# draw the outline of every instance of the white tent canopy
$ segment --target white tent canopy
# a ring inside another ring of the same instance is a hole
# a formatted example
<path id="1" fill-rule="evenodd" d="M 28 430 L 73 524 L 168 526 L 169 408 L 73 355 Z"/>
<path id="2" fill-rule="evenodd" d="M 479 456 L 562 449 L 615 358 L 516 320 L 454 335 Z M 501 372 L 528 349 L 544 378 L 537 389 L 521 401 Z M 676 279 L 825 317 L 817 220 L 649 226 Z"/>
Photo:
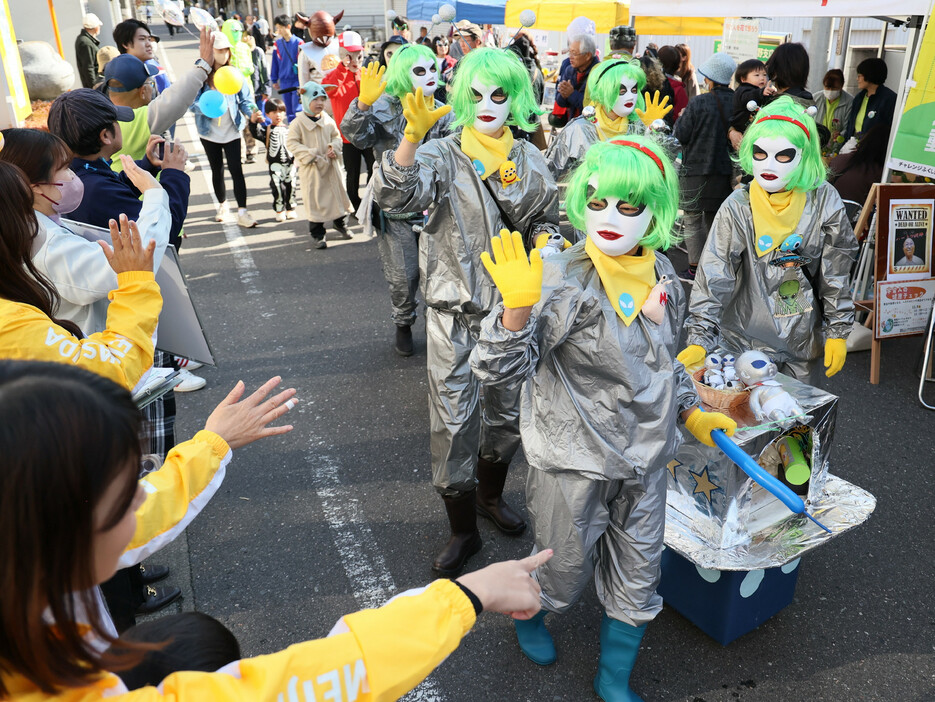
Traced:
<path id="1" fill-rule="evenodd" d="M 931 5 L 931 0 L 784 0 L 771 6 L 766 13 L 771 17 L 907 17 L 911 15 L 927 15 Z M 630 14 L 634 16 L 739 17 L 750 16 L 755 9 L 748 0 L 630 0 Z"/>

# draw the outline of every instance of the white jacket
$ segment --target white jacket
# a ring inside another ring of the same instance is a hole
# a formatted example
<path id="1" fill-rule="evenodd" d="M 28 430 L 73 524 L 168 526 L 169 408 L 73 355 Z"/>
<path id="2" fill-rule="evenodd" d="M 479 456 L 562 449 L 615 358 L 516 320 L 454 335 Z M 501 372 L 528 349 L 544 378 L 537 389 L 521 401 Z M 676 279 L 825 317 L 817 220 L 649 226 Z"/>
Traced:
<path id="1" fill-rule="evenodd" d="M 33 246 L 32 260 L 37 270 L 53 284 L 62 300 L 55 316 L 76 323 L 86 336 L 103 331 L 105 327 L 109 293 L 117 287 L 117 275 L 110 266 L 99 244 L 85 239 L 37 211 L 39 227 Z M 158 270 L 168 244 L 171 219 L 168 194 L 163 188 L 152 188 L 143 193 L 143 203 L 137 223 L 144 247 L 151 240 L 155 240 L 154 272 Z"/>

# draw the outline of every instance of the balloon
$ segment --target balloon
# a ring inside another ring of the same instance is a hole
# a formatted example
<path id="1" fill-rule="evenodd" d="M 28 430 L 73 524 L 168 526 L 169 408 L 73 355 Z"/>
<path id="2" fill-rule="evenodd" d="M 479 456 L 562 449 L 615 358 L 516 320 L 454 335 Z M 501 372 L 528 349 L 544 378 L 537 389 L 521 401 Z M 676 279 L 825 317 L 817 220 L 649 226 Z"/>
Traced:
<path id="1" fill-rule="evenodd" d="M 446 22 L 449 22 L 454 19 L 456 15 L 456 11 L 454 6 L 447 3 L 442 5 L 438 8 L 438 12 L 441 19 Z"/>
<path id="2" fill-rule="evenodd" d="M 202 113 L 206 116 L 212 119 L 219 118 L 223 115 L 227 108 L 226 99 L 223 94 L 215 90 L 208 90 L 203 93 L 198 101 L 198 105 Z"/>
<path id="3" fill-rule="evenodd" d="M 181 8 L 172 0 L 154 0 L 154 5 L 161 16 L 166 23 L 176 26 L 184 26 L 185 22 Z"/>
<path id="4" fill-rule="evenodd" d="M 238 69 L 231 66 L 224 66 L 216 70 L 214 78 L 214 84 L 217 91 L 224 95 L 232 95 L 237 93 L 241 90 L 244 80 L 244 76 Z"/>
<path id="5" fill-rule="evenodd" d="M 529 27 L 535 24 L 537 19 L 536 14 L 533 10 L 528 9 L 520 12 L 520 21 L 523 27 Z"/>
<path id="6" fill-rule="evenodd" d="M 719 448 L 753 480 L 780 500 L 794 513 L 804 515 L 830 534 L 829 529 L 819 522 L 807 512 L 803 500 L 790 489 L 777 479 L 768 473 L 721 430 L 716 429 L 711 431 L 712 438 Z"/>
<path id="7" fill-rule="evenodd" d="M 437 25 L 441 22 L 441 18 L 439 14 L 438 15 L 437 13 L 432 16 L 431 20 L 433 25 Z"/>
<path id="8" fill-rule="evenodd" d="M 386 12 L 386 17 L 390 22 L 398 17 L 398 13 L 394 10 L 391 9 Z"/>
<path id="9" fill-rule="evenodd" d="M 206 27 L 211 31 L 219 31 L 218 25 L 215 19 L 206 11 L 204 9 L 192 6 L 189 11 L 189 15 L 193 23 L 199 31 Z"/>

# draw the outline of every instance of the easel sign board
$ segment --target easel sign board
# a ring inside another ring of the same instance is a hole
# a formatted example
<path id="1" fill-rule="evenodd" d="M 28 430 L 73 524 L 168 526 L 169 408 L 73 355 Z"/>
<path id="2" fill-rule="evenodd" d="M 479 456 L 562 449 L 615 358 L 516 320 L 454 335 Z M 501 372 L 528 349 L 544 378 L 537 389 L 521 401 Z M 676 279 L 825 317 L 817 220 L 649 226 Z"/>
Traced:
<path id="1" fill-rule="evenodd" d="M 935 244 L 933 240 L 933 222 L 935 218 L 935 185 L 923 184 L 884 184 L 877 187 L 877 215 L 876 260 L 875 281 L 888 282 L 922 280 L 933 277 L 935 270 L 933 263 Z"/>
<path id="2" fill-rule="evenodd" d="M 874 335 L 876 339 L 884 339 L 921 334 L 927 332 L 929 317 L 935 303 L 935 277 L 925 280 L 902 282 L 877 282 L 876 287 L 876 303 L 874 307 Z"/>
<path id="3" fill-rule="evenodd" d="M 166 251 L 155 277 L 163 299 L 163 304 L 159 319 L 157 333 L 157 348 L 167 353 L 215 366 L 214 354 L 204 332 L 204 328 L 189 292 L 177 253 L 172 245 L 166 247 Z M 63 223 L 72 232 L 90 241 L 103 240 L 111 244 L 111 231 L 65 219 Z"/>

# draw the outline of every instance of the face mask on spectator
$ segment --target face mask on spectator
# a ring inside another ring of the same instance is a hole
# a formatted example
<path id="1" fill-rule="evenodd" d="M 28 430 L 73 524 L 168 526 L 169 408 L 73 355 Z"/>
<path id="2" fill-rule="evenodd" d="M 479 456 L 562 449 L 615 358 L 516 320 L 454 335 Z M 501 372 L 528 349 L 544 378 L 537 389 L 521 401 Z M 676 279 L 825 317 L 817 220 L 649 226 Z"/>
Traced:
<path id="1" fill-rule="evenodd" d="M 52 204 L 53 211 L 58 215 L 62 215 L 70 213 L 77 209 L 83 199 L 84 191 L 83 181 L 70 169 L 67 169 L 67 173 L 71 176 L 71 180 L 65 180 L 61 182 L 54 182 L 36 183 L 36 185 L 49 185 L 57 187 L 60 192 L 60 197 L 58 201 L 54 200 L 43 193 L 38 193 Z"/>
<path id="2" fill-rule="evenodd" d="M 841 90 L 826 90 L 825 92 L 828 100 L 832 101 L 837 100 L 841 96 L 842 92 Z"/>

